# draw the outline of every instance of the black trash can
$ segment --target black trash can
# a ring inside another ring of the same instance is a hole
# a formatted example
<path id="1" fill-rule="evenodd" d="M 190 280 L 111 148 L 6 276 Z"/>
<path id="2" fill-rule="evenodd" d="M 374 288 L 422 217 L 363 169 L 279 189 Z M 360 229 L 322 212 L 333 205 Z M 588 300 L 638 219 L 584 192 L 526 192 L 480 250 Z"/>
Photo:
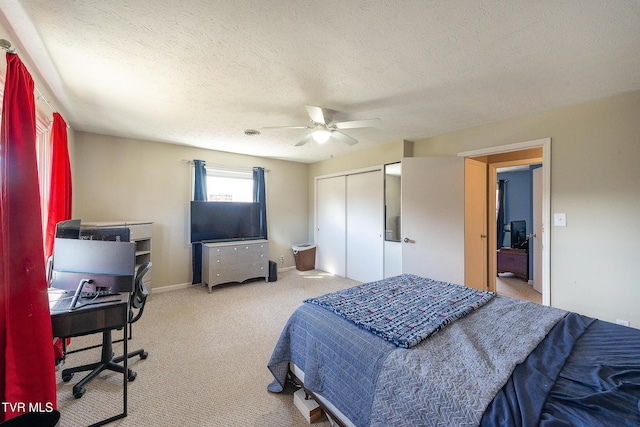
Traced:
<path id="1" fill-rule="evenodd" d="M 312 244 L 294 244 L 292 248 L 296 264 L 296 269 L 300 271 L 306 271 L 315 269 L 316 245 Z"/>
<path id="2" fill-rule="evenodd" d="M 277 280 L 277 266 L 276 262 L 270 260 L 269 263 L 269 271 L 268 282 L 273 282 Z"/>

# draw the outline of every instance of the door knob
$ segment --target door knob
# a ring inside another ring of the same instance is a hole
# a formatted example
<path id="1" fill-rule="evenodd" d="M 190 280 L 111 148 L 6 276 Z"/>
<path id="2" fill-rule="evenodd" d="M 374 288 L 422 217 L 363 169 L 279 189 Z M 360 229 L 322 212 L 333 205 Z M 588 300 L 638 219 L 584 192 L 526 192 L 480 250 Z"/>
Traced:
<path id="1" fill-rule="evenodd" d="M 411 239 L 410 239 L 407 237 L 406 237 L 403 239 L 405 243 L 415 243 L 415 241 Z"/>
<path id="2" fill-rule="evenodd" d="M 480 237 L 483 238 L 487 238 L 487 234 L 481 234 Z"/>

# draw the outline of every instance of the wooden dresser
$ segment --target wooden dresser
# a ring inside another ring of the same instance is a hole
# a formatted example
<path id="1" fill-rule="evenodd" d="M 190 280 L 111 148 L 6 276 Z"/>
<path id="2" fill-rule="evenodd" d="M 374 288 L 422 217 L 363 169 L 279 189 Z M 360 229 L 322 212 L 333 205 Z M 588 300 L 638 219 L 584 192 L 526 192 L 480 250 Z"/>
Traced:
<path id="1" fill-rule="evenodd" d="M 258 240 L 237 241 L 225 242 L 203 243 L 202 258 L 202 282 L 208 286 L 211 293 L 213 286 L 224 283 L 235 282 L 242 282 L 249 279 L 264 277 L 268 281 L 269 273 L 268 240 Z"/>
<path id="2" fill-rule="evenodd" d="M 524 280 L 528 280 L 529 276 L 529 270 L 528 251 L 525 249 L 519 249 L 504 247 L 497 251 L 497 272 L 502 273 L 509 272 L 514 274 L 515 276 Z"/>

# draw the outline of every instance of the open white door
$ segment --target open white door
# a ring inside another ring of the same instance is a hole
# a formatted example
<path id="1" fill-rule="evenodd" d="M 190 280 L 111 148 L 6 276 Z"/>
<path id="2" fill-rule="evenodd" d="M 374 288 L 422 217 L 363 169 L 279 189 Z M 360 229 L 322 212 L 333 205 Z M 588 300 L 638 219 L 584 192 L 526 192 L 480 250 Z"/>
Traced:
<path id="1" fill-rule="evenodd" d="M 459 157 L 403 158 L 402 163 L 402 217 L 401 221 L 402 239 L 402 272 L 459 284 L 464 284 L 464 159 Z"/>
<path id="2" fill-rule="evenodd" d="M 542 237 L 543 233 L 542 224 L 543 208 L 542 210 L 543 194 L 543 170 L 541 166 L 540 168 L 533 169 L 533 233 L 529 241 L 530 243 L 529 250 L 533 252 L 533 288 L 538 292 L 542 293 L 542 279 L 543 275 L 542 262 Z"/>

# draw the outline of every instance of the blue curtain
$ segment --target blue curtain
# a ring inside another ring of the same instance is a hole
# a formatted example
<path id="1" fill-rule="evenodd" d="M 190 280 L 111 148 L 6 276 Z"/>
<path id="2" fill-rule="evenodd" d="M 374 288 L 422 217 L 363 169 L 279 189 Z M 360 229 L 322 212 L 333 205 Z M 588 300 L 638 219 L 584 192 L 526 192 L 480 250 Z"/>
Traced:
<path id="1" fill-rule="evenodd" d="M 201 160 L 194 160 L 195 173 L 194 190 L 194 194 L 193 201 L 206 201 L 207 199 L 206 171 L 205 162 Z"/>
<path id="2" fill-rule="evenodd" d="M 205 162 L 201 160 L 194 160 L 195 173 L 194 186 L 194 192 L 193 201 L 206 201 L 207 199 L 206 171 Z M 199 284 L 202 280 L 202 243 L 196 242 L 192 244 L 192 284 Z"/>
<path id="3" fill-rule="evenodd" d="M 497 248 L 499 249 L 503 246 L 504 238 L 505 206 L 504 202 L 505 188 L 505 180 L 498 180 L 498 192 L 497 197 L 498 201 L 497 224 L 496 223 L 497 237 Z"/>
<path id="4" fill-rule="evenodd" d="M 260 203 L 260 233 L 263 238 L 267 240 L 267 227 L 266 204 L 266 193 L 264 172 L 264 168 L 260 167 L 253 167 L 253 190 L 254 202 Z"/>

